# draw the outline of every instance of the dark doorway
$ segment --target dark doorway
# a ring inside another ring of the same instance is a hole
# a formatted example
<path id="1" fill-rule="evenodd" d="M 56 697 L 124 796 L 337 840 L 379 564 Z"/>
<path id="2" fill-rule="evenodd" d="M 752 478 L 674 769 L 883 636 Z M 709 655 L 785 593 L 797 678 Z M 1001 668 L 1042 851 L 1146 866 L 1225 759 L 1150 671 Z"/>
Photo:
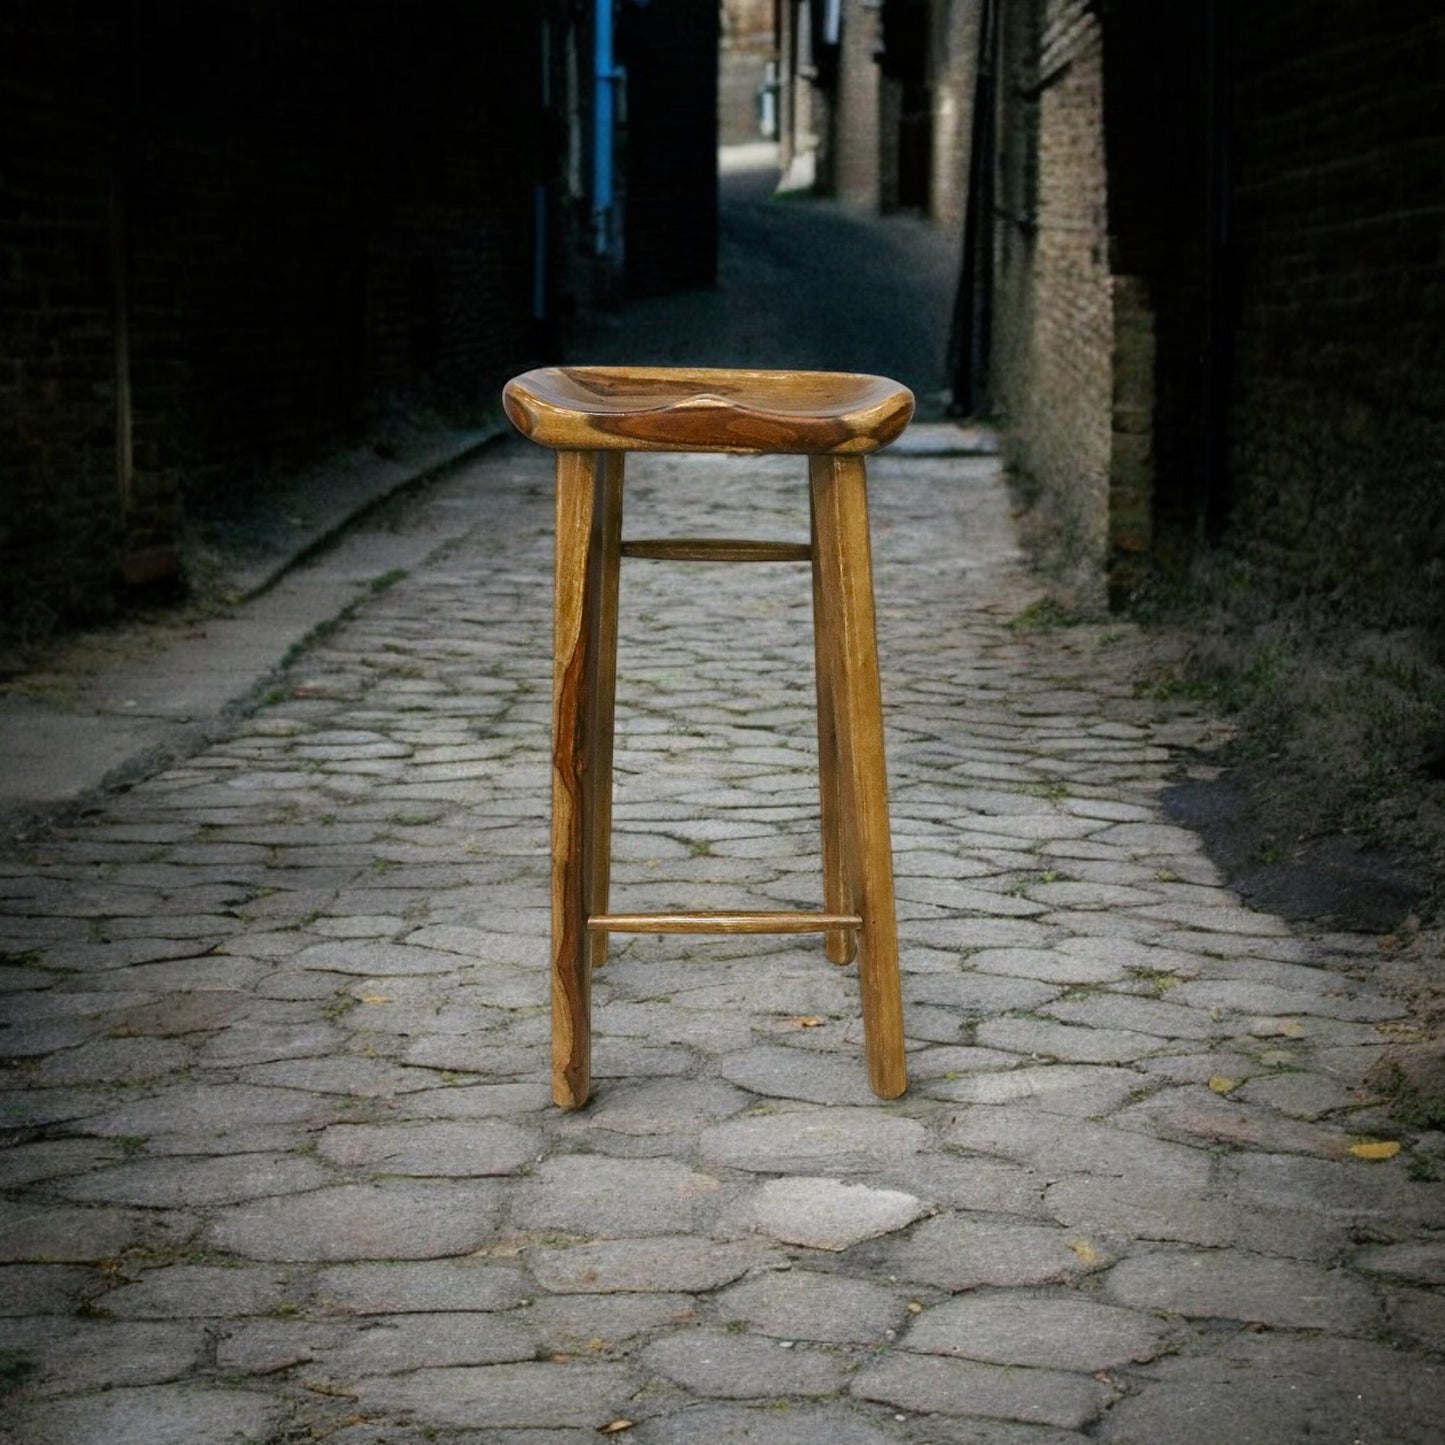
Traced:
<path id="1" fill-rule="evenodd" d="M 931 172 L 933 141 L 932 94 L 928 79 L 928 46 L 930 26 L 930 7 L 926 0 L 889 0 L 883 15 L 883 52 L 880 59 L 884 74 L 898 85 L 897 174 L 895 204 L 900 208 L 918 210 L 927 214 L 931 200 Z"/>

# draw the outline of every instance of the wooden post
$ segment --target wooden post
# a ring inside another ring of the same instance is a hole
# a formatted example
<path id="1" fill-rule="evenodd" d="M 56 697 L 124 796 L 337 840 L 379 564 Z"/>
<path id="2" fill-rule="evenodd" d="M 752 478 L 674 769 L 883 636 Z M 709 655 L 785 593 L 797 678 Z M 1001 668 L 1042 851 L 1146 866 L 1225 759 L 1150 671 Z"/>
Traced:
<path id="1" fill-rule="evenodd" d="M 824 898 L 825 911 L 838 914 L 853 913 L 853 902 L 846 864 L 845 817 L 840 789 L 837 734 L 834 716 L 834 693 L 837 668 L 836 642 L 830 627 L 820 570 L 816 508 L 810 486 L 810 516 L 818 753 Z M 857 956 L 856 933 L 851 930 L 832 930 L 825 937 L 826 956 L 832 962 L 846 966 Z"/>
<path id="2" fill-rule="evenodd" d="M 593 720 L 588 689 L 596 674 L 597 635 L 593 622 L 600 569 L 594 562 L 599 458 L 594 452 L 562 451 L 557 452 L 554 635 L 552 811 L 552 1050 L 554 1102 L 565 1108 L 580 1108 L 590 1093 L 590 943 L 586 926 L 589 885 L 590 785 L 587 766 Z"/>
<path id="3" fill-rule="evenodd" d="M 871 1087 L 882 1098 L 898 1097 L 906 1088 L 900 975 L 898 959 L 880 681 L 878 663 L 864 464 L 860 457 L 829 455 L 810 457 L 810 480 L 818 543 L 818 570 L 825 630 L 832 638 L 835 657 L 833 696 L 844 812 L 850 821 L 844 836 L 854 908 L 862 920 L 858 936 L 858 961 L 866 1053 Z"/>
<path id="4" fill-rule="evenodd" d="M 592 633 L 589 655 L 588 701 L 590 708 L 587 796 L 587 910 L 590 915 L 607 913 L 609 900 L 614 728 L 621 541 L 625 453 L 614 451 L 598 454 L 595 469 L 595 497 L 590 565 L 596 572 L 596 597 L 590 597 Z M 593 932 L 589 944 L 591 967 L 600 967 L 606 961 L 607 933 Z"/>

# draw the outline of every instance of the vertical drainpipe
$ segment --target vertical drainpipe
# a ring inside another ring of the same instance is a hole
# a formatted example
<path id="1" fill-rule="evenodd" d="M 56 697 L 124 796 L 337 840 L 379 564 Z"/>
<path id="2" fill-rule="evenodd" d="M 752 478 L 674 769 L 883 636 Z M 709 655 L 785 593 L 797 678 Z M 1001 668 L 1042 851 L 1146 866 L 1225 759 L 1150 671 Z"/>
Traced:
<path id="1" fill-rule="evenodd" d="M 613 249 L 614 193 L 613 156 L 615 120 L 615 86 L 617 79 L 614 55 L 613 26 L 613 0 L 595 0 L 594 53 L 593 200 L 595 252 L 598 257 L 611 256 Z"/>
<path id="2" fill-rule="evenodd" d="M 1227 8 L 1208 4 L 1203 7 L 1204 180 L 1204 251 L 1201 388 L 1202 460 L 1201 528 L 1206 541 L 1218 541 L 1225 530 L 1229 507 L 1228 409 L 1232 308 L 1231 187 L 1229 62 L 1231 41 Z"/>
<path id="3" fill-rule="evenodd" d="M 989 405 L 994 296 L 995 170 L 997 163 L 997 89 L 1000 54 L 998 0 L 983 0 L 979 24 L 960 281 L 956 295 L 950 346 L 952 369 L 951 385 L 954 409 L 966 416 L 986 415 Z"/>
<path id="4" fill-rule="evenodd" d="M 114 429 L 117 488 L 123 531 L 129 525 L 134 497 L 134 463 L 128 254 L 124 203 L 123 158 L 117 160 L 111 177 L 108 218 L 109 257 L 112 292 L 114 359 L 115 425 Z"/>
<path id="5" fill-rule="evenodd" d="M 550 145 L 545 145 L 542 158 L 542 176 L 534 186 L 533 318 L 540 326 L 547 321 L 549 239 L 548 228 L 548 187 L 553 159 Z M 544 15 L 540 21 L 539 49 L 540 55 L 540 95 L 543 135 L 550 135 L 553 100 L 551 81 L 551 38 L 550 21 Z"/>
<path id="6" fill-rule="evenodd" d="M 111 289 L 115 412 L 114 423 L 114 451 L 120 537 L 120 573 L 127 584 L 147 580 L 137 558 L 134 562 L 131 529 L 135 504 L 133 410 L 131 355 L 130 255 L 126 211 L 126 182 L 131 146 L 130 127 L 133 50 L 129 18 L 120 18 L 120 57 L 114 114 L 116 143 L 112 158 L 108 202 L 108 255 Z"/>

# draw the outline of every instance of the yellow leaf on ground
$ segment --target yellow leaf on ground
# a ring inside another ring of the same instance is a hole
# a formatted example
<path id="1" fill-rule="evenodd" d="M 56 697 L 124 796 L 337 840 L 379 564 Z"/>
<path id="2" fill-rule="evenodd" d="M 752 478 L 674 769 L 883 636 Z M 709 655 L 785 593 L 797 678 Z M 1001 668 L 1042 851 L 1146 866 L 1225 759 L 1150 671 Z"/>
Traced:
<path id="1" fill-rule="evenodd" d="M 390 1002 L 392 1001 L 390 997 L 382 994 L 370 993 L 372 994 L 364 994 L 359 996 L 359 1001 L 366 1004 L 378 1004 Z"/>
<path id="2" fill-rule="evenodd" d="M 616 1434 L 634 1427 L 636 1422 L 625 1418 L 617 1418 L 603 1426 L 599 1427 L 598 1433 L 607 1434 Z"/>
<path id="3" fill-rule="evenodd" d="M 1422 1041 L 1426 1036 L 1424 1032 L 1413 1023 L 1392 1021 L 1387 1020 L 1376 1022 L 1373 1026 L 1376 1031 L 1386 1034 L 1403 1042 L 1415 1042 Z"/>
<path id="4" fill-rule="evenodd" d="M 1388 1140 L 1362 1140 L 1350 1146 L 1349 1153 L 1356 1157 L 1368 1161 L 1377 1161 L 1390 1159 L 1399 1153 L 1402 1146 L 1398 1141 Z"/>
<path id="5" fill-rule="evenodd" d="M 1078 1256 L 1085 1264 L 1092 1265 L 1098 1262 L 1100 1258 L 1099 1253 L 1089 1241 L 1084 1239 L 1067 1241 L 1067 1248 Z"/>
<path id="6" fill-rule="evenodd" d="M 1214 1093 L 1223 1095 L 1232 1092 L 1238 1085 L 1238 1081 L 1224 1076 L 1212 1076 L 1208 1081 L 1208 1088 Z"/>
<path id="7" fill-rule="evenodd" d="M 827 1020 L 817 1016 L 800 1016 L 786 1020 L 789 1025 L 799 1028 L 815 1028 L 823 1026 Z"/>

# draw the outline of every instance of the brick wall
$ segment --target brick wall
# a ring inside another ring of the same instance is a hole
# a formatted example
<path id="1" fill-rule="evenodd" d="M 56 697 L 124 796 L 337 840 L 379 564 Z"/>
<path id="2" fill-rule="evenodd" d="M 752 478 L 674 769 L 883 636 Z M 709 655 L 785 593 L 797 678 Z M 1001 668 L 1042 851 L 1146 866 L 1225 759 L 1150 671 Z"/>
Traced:
<path id="1" fill-rule="evenodd" d="M 1212 47 L 1206 21 L 1213 0 L 1175 0 L 1167 7 L 1136 0 L 1102 0 L 1105 77 L 1104 133 L 1108 179 L 1108 255 L 1114 282 L 1115 316 L 1112 382 L 1114 391 L 1108 579 L 1112 597 L 1122 602 L 1148 573 L 1152 557 L 1179 552 L 1200 535 L 1210 506 L 1211 434 L 1215 429 L 1205 273 L 1210 227 L 1210 155 L 1207 122 Z"/>
<path id="2" fill-rule="evenodd" d="M 1229 535 L 1250 549 L 1284 589 L 1331 597 L 1384 626 L 1445 621 L 1445 202 L 1444 14 L 1425 0 L 1369 8 L 1352 0 L 1285 0 L 1266 6 L 1132 0 L 1018 0 L 1005 4 L 992 392 L 1018 470 L 1038 487 L 1070 558 L 1103 576 L 1114 598 L 1124 598 L 1154 560 L 1189 554 L 1203 540 Z"/>
<path id="3" fill-rule="evenodd" d="M 0 404 L 0 610 L 11 633 L 107 611 L 131 584 L 174 575 L 183 497 L 245 483 L 260 465 L 297 458 L 364 423 L 367 413 L 398 394 L 467 415 L 489 399 L 507 372 L 538 355 L 532 308 L 534 184 L 549 171 L 542 149 L 538 8 L 431 0 L 423 26 L 405 7 L 334 0 L 208 0 L 204 6 L 166 0 L 107 6 L 82 0 L 16 0 L 0 9 L 0 100 L 7 153 L 0 189 Z"/>
<path id="4" fill-rule="evenodd" d="M 1129 332 L 1149 350 L 1153 390 L 1147 389 L 1141 354 L 1134 404 L 1150 433 L 1148 446 L 1123 442 L 1141 471 L 1124 504 L 1135 512 L 1117 522 L 1121 540 L 1113 559 L 1114 589 L 1120 597 L 1144 577 L 1150 557 L 1186 552 L 1210 526 L 1220 484 L 1217 402 L 1224 338 L 1211 327 L 1211 277 L 1218 226 L 1211 194 L 1223 177 L 1220 117 L 1211 117 L 1212 94 L 1221 90 L 1208 14 L 1222 12 L 1213 0 L 1178 0 L 1164 7 L 1136 0 L 1104 0 L 1105 102 L 1111 265 L 1131 283 Z"/>
<path id="5" fill-rule="evenodd" d="M 6 159 L 0 179 L 0 542 L 0 615 L 7 619 L 6 631 L 23 637 L 43 633 L 60 616 L 103 610 L 123 572 L 127 507 L 117 460 L 113 194 L 118 170 L 114 139 L 119 97 L 106 81 L 115 42 L 113 26 L 63 3 L 0 9 L 0 53 L 8 58 L 9 83 L 0 91 L 0 132 L 6 139 Z M 46 545 L 59 534 L 65 545 Z"/>
<path id="6" fill-rule="evenodd" d="M 1154 539 L 1158 343 L 1156 314 L 1148 285 L 1138 276 L 1115 276 L 1111 282 L 1112 348 L 1108 363 L 1111 398 L 1107 516 L 1106 582 L 1115 600 L 1122 600 L 1141 580 Z"/>
<path id="7" fill-rule="evenodd" d="M 1114 284 L 1108 265 L 1106 176 L 1103 137 L 1103 63 L 1099 21 L 1089 0 L 1039 0 L 1038 6 L 1006 5 L 1003 18 L 1000 91 L 1010 98 L 1002 118 L 993 398 L 1006 429 L 1011 462 L 1036 487 L 1057 528 L 1062 560 L 1085 591 L 1100 591 L 1110 546 L 1109 504 L 1116 397 L 1113 384 Z"/>
<path id="8" fill-rule="evenodd" d="M 192 367 L 191 429 L 205 466 L 225 469 L 267 455 L 284 457 L 332 436 L 379 397 L 403 391 L 461 406 L 474 405 L 530 345 L 533 183 L 540 175 L 537 21 L 520 6 L 482 15 L 461 4 L 434 4 L 423 27 L 394 7 L 331 3 L 247 5 L 238 1 L 199 7 L 159 3 L 136 47 L 144 140 L 156 158 L 145 171 L 150 196 L 134 223 L 164 253 L 179 284 L 186 354 Z"/>
<path id="9" fill-rule="evenodd" d="M 1236 525 L 1270 551 L 1295 584 L 1344 597 L 1388 626 L 1427 619 L 1445 628 L 1445 203 L 1445 90 L 1441 84 L 1445 21 L 1438 5 L 1417 0 L 1368 7 L 1343 0 L 1280 0 L 1266 7 L 1240 7 L 1233 39 L 1233 116 L 1236 141 L 1231 223 L 1237 266 L 1237 324 L 1230 423 Z"/>
<path id="10" fill-rule="evenodd" d="M 1010 450 L 1019 472 L 1038 489 L 1064 564 L 1082 596 L 1123 602 L 1146 576 L 1155 558 L 1193 546 L 1218 503 L 1214 448 L 1222 339 L 1211 327 L 1210 247 L 1211 195 L 1209 0 L 1178 0 L 1166 8 L 1141 0 L 1022 0 L 1002 7 L 1001 121 L 1003 141 L 992 400 L 1009 427 Z"/>

